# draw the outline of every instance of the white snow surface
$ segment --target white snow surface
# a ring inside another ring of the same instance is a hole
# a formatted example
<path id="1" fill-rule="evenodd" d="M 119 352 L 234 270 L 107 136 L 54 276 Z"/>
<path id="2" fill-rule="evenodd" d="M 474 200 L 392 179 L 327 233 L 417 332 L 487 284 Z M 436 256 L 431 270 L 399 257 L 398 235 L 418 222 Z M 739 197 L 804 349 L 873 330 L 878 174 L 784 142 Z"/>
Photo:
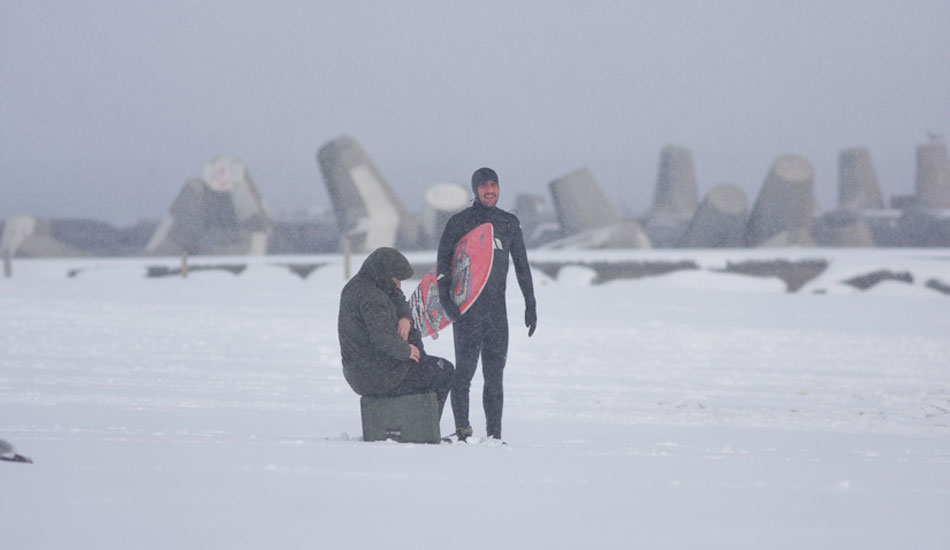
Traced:
<path id="1" fill-rule="evenodd" d="M 0 279 L 0 435 L 35 463 L 0 463 L 0 539 L 4 548 L 184 549 L 337 548 L 945 548 L 950 542 L 950 296 L 923 286 L 930 277 L 950 283 L 950 253 L 946 250 L 809 250 L 782 251 L 695 251 L 529 252 L 532 260 L 695 260 L 703 269 L 595 285 L 585 267 L 567 267 L 556 279 L 534 272 L 540 322 L 534 338 L 525 336 L 522 299 L 512 276 L 509 282 L 510 347 L 505 380 L 504 436 L 508 444 L 428 445 L 362 442 L 358 399 L 342 376 L 335 322 L 344 273 L 339 256 L 231 258 L 191 258 L 193 264 L 247 263 L 245 272 L 194 271 L 187 277 L 145 278 L 146 265 L 177 266 L 171 259 L 15 260 L 12 278 Z M 830 268 L 795 294 L 778 280 L 712 272 L 732 259 L 825 258 Z M 886 282 L 861 292 L 840 281 L 879 269 L 911 272 L 914 283 Z M 472 419 L 477 435 L 484 437 L 480 371 L 473 384 Z M 450 329 L 426 351 L 454 360 Z M 281 264 L 327 262 L 304 280 Z M 414 262 L 434 261 L 434 252 L 410 253 Z M 452 415 L 447 405 L 441 430 L 453 432 Z"/>

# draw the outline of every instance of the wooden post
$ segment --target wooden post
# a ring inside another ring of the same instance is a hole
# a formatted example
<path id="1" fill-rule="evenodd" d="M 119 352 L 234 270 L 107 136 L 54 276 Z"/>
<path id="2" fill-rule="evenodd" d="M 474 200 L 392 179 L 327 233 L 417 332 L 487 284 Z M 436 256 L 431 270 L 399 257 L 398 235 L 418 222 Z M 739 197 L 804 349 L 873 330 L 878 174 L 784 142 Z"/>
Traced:
<path id="1" fill-rule="evenodd" d="M 351 246 L 350 239 L 345 234 L 341 239 L 341 245 L 343 256 L 344 280 L 349 280 L 351 276 L 350 273 L 351 273 L 350 266 Z"/>
<path id="2" fill-rule="evenodd" d="M 3 257 L 4 273 L 5 278 L 10 278 L 12 275 L 12 252 L 8 249 L 4 249 L 3 253 Z"/>
<path id="3" fill-rule="evenodd" d="M 181 274 L 184 279 L 188 276 L 188 255 L 187 251 L 183 251 L 181 261 Z"/>

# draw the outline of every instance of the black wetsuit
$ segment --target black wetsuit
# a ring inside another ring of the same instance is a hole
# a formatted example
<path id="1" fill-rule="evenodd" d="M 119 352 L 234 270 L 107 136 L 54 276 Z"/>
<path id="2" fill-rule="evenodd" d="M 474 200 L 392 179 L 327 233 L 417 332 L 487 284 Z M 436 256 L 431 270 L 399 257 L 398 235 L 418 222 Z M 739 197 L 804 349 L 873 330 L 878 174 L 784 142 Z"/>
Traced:
<path id="1" fill-rule="evenodd" d="M 492 271 L 485 287 L 471 308 L 454 322 L 453 329 L 456 363 L 456 370 L 451 393 L 451 403 L 457 428 L 469 428 L 469 396 L 471 381 L 481 355 L 484 378 L 483 401 L 489 437 L 501 438 L 501 423 L 503 403 L 503 372 L 506 362 L 508 346 L 508 323 L 506 303 L 506 285 L 510 257 L 514 264 L 518 282 L 528 308 L 534 311 L 535 303 L 532 279 L 519 220 L 516 216 L 496 207 L 486 207 L 476 200 L 473 205 L 450 218 L 440 240 L 437 271 L 441 277 L 439 281 L 440 301 L 444 304 L 452 304 L 450 296 L 451 262 L 455 247 L 460 238 L 479 225 L 490 221 L 494 234 L 494 254 Z M 456 307 L 450 314 L 458 315 Z"/>

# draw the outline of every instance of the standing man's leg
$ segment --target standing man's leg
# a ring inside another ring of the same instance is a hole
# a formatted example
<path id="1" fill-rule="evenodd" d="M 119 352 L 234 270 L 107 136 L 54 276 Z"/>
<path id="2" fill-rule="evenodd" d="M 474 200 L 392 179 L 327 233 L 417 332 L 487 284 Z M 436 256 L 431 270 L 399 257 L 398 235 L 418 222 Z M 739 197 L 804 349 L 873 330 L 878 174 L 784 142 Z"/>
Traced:
<path id="1" fill-rule="evenodd" d="M 469 430 L 467 435 L 471 435 L 471 426 L 469 418 L 469 398 L 471 381 L 477 368 L 477 364 L 481 345 L 481 337 L 478 325 L 463 318 L 458 320 L 453 326 L 453 333 L 456 362 L 456 368 L 451 391 L 451 400 L 456 429 L 459 435 L 463 435 L 459 430 Z"/>
<path id="2" fill-rule="evenodd" d="M 483 403 L 486 419 L 487 436 L 501 439 L 501 431 L 503 404 L 503 375 L 507 357 L 508 345 L 508 329 L 506 312 L 502 312 L 488 326 L 488 331 L 481 352 L 484 381 L 483 396 Z"/>

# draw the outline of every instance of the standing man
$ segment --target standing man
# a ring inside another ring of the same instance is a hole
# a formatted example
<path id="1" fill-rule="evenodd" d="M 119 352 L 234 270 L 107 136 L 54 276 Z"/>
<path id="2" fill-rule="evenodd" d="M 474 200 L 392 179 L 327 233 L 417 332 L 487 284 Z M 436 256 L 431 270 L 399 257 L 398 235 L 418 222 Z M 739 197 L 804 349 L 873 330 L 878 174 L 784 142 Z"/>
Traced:
<path id="1" fill-rule="evenodd" d="M 525 301 L 525 324 L 531 337 L 537 325 L 536 303 L 533 290 L 533 284 L 519 220 L 516 216 L 496 207 L 499 194 L 498 175 L 490 168 L 480 168 L 474 172 L 471 183 L 475 198 L 472 206 L 456 214 L 449 219 L 440 240 L 437 263 L 440 302 L 454 321 L 453 330 L 456 364 L 456 373 L 452 387 L 451 400 L 458 440 L 463 441 L 474 434 L 469 419 L 469 396 L 471 382 L 481 355 L 484 380 L 483 402 L 489 438 L 501 439 L 501 423 L 503 404 L 503 375 L 508 349 L 508 324 L 506 304 L 506 286 L 510 255 L 514 263 L 517 279 Z M 478 298 L 463 316 L 451 298 L 452 257 L 457 243 L 466 233 L 485 222 L 492 223 L 494 236 L 494 253 L 492 271 L 486 284 Z"/>
<path id="2" fill-rule="evenodd" d="M 340 343 L 344 376 L 353 390 L 360 395 L 389 397 L 435 391 L 438 399 L 440 417 L 451 386 L 455 368 L 451 363 L 441 358 L 426 355 L 419 331 L 412 326 L 410 308 L 401 289 L 401 281 L 412 276 L 413 270 L 407 259 L 395 249 L 382 246 L 368 256 L 357 273 L 342 289 L 338 321 L 338 335 Z"/>

